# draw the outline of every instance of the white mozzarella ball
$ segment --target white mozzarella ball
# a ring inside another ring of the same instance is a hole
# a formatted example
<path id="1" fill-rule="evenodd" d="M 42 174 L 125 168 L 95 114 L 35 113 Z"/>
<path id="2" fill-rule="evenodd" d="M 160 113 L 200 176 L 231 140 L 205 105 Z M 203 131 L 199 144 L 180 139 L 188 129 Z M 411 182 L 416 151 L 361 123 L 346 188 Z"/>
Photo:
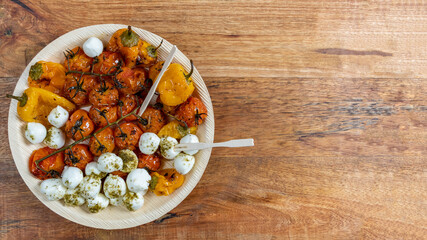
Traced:
<path id="1" fill-rule="evenodd" d="M 121 170 L 123 166 L 123 160 L 119 157 L 116 154 L 107 152 L 108 153 L 104 153 L 98 158 L 98 162 L 97 167 L 100 171 L 108 173 Z"/>
<path id="2" fill-rule="evenodd" d="M 48 114 L 48 119 L 49 123 L 56 127 L 56 128 L 60 128 L 64 126 L 68 119 L 69 115 L 68 111 L 59 105 L 56 108 L 52 109 L 49 115 Z"/>
<path id="3" fill-rule="evenodd" d="M 80 183 L 83 179 L 83 173 L 80 169 L 76 167 L 72 167 L 66 166 L 63 171 L 61 176 L 62 180 L 62 182 L 67 188 L 72 189 L 76 188 Z"/>
<path id="4" fill-rule="evenodd" d="M 49 147 L 53 149 L 58 149 L 63 147 L 65 143 L 65 135 L 61 130 L 53 126 L 48 130 L 46 138 L 44 139 L 44 143 Z"/>
<path id="5" fill-rule="evenodd" d="M 155 153 L 159 146 L 160 140 L 160 139 L 156 134 L 149 132 L 147 132 L 142 134 L 139 140 L 139 148 L 142 153 L 149 155 Z"/>
<path id="6" fill-rule="evenodd" d="M 148 189 L 151 178 L 150 174 L 144 169 L 137 168 L 137 169 L 132 170 L 128 175 L 126 180 L 127 186 L 130 191 L 136 192 L 140 192 L 144 191 Z"/>
<path id="7" fill-rule="evenodd" d="M 177 155 L 174 160 L 174 167 L 179 173 L 184 175 L 188 173 L 193 167 L 195 162 L 195 157 L 191 155 L 183 153 L 181 153 Z"/>
<path id="8" fill-rule="evenodd" d="M 87 39 L 83 45 L 83 50 L 86 55 L 93 58 L 94 57 L 98 56 L 102 53 L 103 49 L 103 44 L 101 40 L 95 37 L 90 37 L 88 40 Z"/>
<path id="9" fill-rule="evenodd" d="M 119 206 L 123 205 L 122 197 L 118 198 L 109 198 L 110 204 L 111 205 L 115 206 Z"/>
<path id="10" fill-rule="evenodd" d="M 180 152 L 181 151 L 175 151 L 174 147 L 178 144 L 178 141 L 174 138 L 167 136 L 169 137 L 163 138 L 161 139 L 160 144 L 160 149 L 161 155 L 165 158 L 170 160 L 175 158 Z"/>
<path id="11" fill-rule="evenodd" d="M 40 123 L 30 122 L 29 122 L 26 127 L 25 132 L 25 136 L 28 141 L 34 144 L 37 144 L 42 142 L 45 138 L 47 134 L 47 131 L 44 125 Z"/>
<path id="12" fill-rule="evenodd" d="M 187 135 L 183 137 L 180 141 L 181 144 L 186 143 L 199 143 L 199 140 L 197 136 L 193 134 L 187 134 Z M 191 155 L 195 155 L 199 150 L 185 150 L 184 153 Z"/>
<path id="13" fill-rule="evenodd" d="M 41 187 L 41 192 L 45 195 L 47 199 L 51 201 L 54 200 L 58 200 L 63 198 L 65 194 L 67 189 L 66 188 L 62 183 L 61 179 L 56 178 L 53 178 L 45 180 L 41 183 L 40 189 Z"/>
<path id="14" fill-rule="evenodd" d="M 139 209 L 143 206 L 144 202 L 144 199 L 142 194 L 141 193 L 129 192 L 123 197 L 123 205 L 130 211 L 135 211 Z"/>
<path id="15" fill-rule="evenodd" d="M 139 161 L 137 156 L 133 151 L 128 149 L 124 149 L 119 151 L 118 155 L 123 161 L 123 167 L 121 171 L 124 172 L 128 173 L 137 168 L 138 164 L 138 160 Z"/>
<path id="16" fill-rule="evenodd" d="M 66 192 L 65 196 L 64 194 L 64 203 L 69 206 L 80 206 L 84 204 L 85 203 L 85 199 L 79 195 L 76 189 L 69 189 Z"/>
<path id="17" fill-rule="evenodd" d="M 126 184 L 124 180 L 120 177 L 116 175 L 112 174 L 108 175 L 104 182 L 103 189 L 105 195 L 110 199 L 114 198 L 118 198 L 122 196 L 126 193 Z"/>
<path id="18" fill-rule="evenodd" d="M 100 178 L 104 178 L 106 175 L 106 173 L 102 172 L 97 168 L 98 164 L 97 162 L 90 162 L 86 165 L 85 170 L 85 175 L 92 175 Z"/>
<path id="19" fill-rule="evenodd" d="M 91 213 L 96 213 L 106 208 L 109 204 L 109 200 L 104 194 L 100 193 L 93 198 L 87 200 L 88 204 L 88 208 Z"/>
<path id="20" fill-rule="evenodd" d="M 77 190 L 81 196 L 85 198 L 86 199 L 93 198 L 100 192 L 101 188 L 101 180 L 97 177 L 93 175 L 88 175 L 83 178 L 82 182 L 78 185 Z"/>

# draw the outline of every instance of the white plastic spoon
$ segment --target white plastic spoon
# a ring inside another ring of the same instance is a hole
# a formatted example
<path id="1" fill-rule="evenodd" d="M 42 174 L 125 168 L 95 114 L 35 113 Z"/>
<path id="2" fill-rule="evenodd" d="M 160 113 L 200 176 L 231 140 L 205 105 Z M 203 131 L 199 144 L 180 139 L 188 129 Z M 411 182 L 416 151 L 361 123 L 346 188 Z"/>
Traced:
<path id="1" fill-rule="evenodd" d="M 140 116 L 143 114 L 150 102 L 152 98 L 163 75 L 171 63 L 174 57 L 177 47 L 174 45 L 169 53 L 169 54 L 165 61 L 161 70 L 147 95 L 138 113 Z"/>
<path id="2" fill-rule="evenodd" d="M 235 140 L 232 140 L 224 142 L 214 143 L 188 143 L 178 144 L 173 148 L 178 151 L 195 150 L 199 150 L 208 148 L 219 147 L 249 147 L 254 146 L 254 139 L 239 139 Z"/>

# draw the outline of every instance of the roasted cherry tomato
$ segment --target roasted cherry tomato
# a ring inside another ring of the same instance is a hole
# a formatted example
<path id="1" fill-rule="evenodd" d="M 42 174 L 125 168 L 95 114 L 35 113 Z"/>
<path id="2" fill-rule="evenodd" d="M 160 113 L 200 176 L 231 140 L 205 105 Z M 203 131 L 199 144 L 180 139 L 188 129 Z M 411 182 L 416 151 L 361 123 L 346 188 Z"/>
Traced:
<path id="1" fill-rule="evenodd" d="M 90 118 L 91 118 L 97 127 L 103 127 L 107 125 L 116 121 L 118 115 L 117 106 L 113 106 L 97 107 L 92 106 L 89 111 Z"/>
<path id="2" fill-rule="evenodd" d="M 90 149 L 93 155 L 98 156 L 99 156 L 103 153 L 109 152 L 113 152 L 115 147 L 115 143 L 113 134 L 113 130 L 109 127 L 107 127 L 107 128 L 92 137 L 91 138 L 89 143 Z"/>
<path id="3" fill-rule="evenodd" d="M 114 81 L 117 88 L 122 94 L 135 94 L 140 91 L 144 89 L 144 84 L 146 77 L 146 73 L 144 69 L 140 68 L 136 68 L 132 69 L 127 67 L 123 67 L 122 70 L 117 76 Z"/>
<path id="4" fill-rule="evenodd" d="M 111 174 L 116 175 L 124 179 L 126 179 L 126 178 L 128 174 L 129 173 L 127 173 L 120 171 L 113 171 L 115 172 L 111 172 Z"/>
<path id="5" fill-rule="evenodd" d="M 118 118 L 122 118 L 121 117 L 126 115 L 133 111 L 139 104 L 140 103 L 138 97 L 135 95 L 124 95 L 122 96 L 121 96 L 119 101 L 118 104 Z M 128 121 L 133 121 L 137 119 L 137 117 L 133 115 L 127 117 L 123 120 Z"/>
<path id="6" fill-rule="evenodd" d="M 89 150 L 88 146 L 84 144 L 78 144 L 69 149 L 65 150 L 65 164 L 69 166 L 73 166 L 78 168 L 84 171 L 86 166 L 89 162 L 93 161 L 93 156 L 91 152 Z"/>
<path id="7" fill-rule="evenodd" d="M 97 84 L 94 89 L 91 90 L 89 94 L 89 101 L 92 105 L 96 107 L 107 106 L 113 106 L 117 104 L 119 98 L 119 94 L 118 90 L 109 82 L 107 81 L 101 81 L 101 83 Z"/>
<path id="8" fill-rule="evenodd" d="M 156 171 L 160 168 L 161 162 L 161 161 L 160 157 L 156 153 L 152 155 L 147 155 L 142 153 L 138 151 L 137 153 L 138 159 L 138 164 L 137 168 L 142 168 L 146 167 L 150 170 L 152 171 Z"/>
<path id="9" fill-rule="evenodd" d="M 65 129 L 67 137 L 77 141 L 78 140 L 89 135 L 93 132 L 95 126 L 93 122 L 90 118 L 87 111 L 83 110 L 84 109 L 79 109 L 72 114 L 70 118 L 66 123 L 65 125 Z"/>
<path id="10" fill-rule="evenodd" d="M 55 149 L 50 149 L 49 147 L 45 147 L 34 151 L 33 152 L 29 159 L 29 168 L 31 173 L 36 177 L 42 180 L 48 179 L 49 178 L 60 177 L 65 165 L 64 162 L 64 153 L 62 152 L 56 154 L 44 160 L 39 163 L 39 167 L 48 172 L 46 173 L 36 167 L 36 161 L 56 151 Z"/>
<path id="11" fill-rule="evenodd" d="M 97 83 L 97 81 L 96 77 L 88 75 L 73 74 L 69 74 L 66 78 L 66 82 L 64 88 L 64 92 L 67 98 L 74 102 L 77 105 L 83 105 L 87 103 L 88 101 L 88 94 L 94 87 Z"/>
<path id="12" fill-rule="evenodd" d="M 121 65 L 123 61 L 121 56 L 120 54 L 116 52 L 104 51 L 97 57 L 96 58 L 94 66 L 94 72 L 97 73 L 104 74 L 108 74 L 115 73 Z"/>
<path id="13" fill-rule="evenodd" d="M 166 123 L 166 118 L 162 111 L 160 109 L 156 109 L 150 106 L 147 107 L 147 108 L 141 116 L 141 117 L 138 121 L 138 126 L 145 132 L 152 132 L 157 134 L 160 130 Z"/>
<path id="14" fill-rule="evenodd" d="M 116 146 L 121 149 L 127 149 L 134 150 L 138 143 L 139 139 L 143 132 L 137 125 L 133 123 L 128 123 L 127 122 L 120 124 L 115 130 L 114 134 L 115 142 Z"/>
<path id="15" fill-rule="evenodd" d="M 66 58 L 63 65 L 67 71 L 70 70 L 75 70 L 79 71 L 88 72 L 91 70 L 91 67 L 93 59 L 87 56 L 84 52 L 80 47 L 76 47 L 71 50 L 66 51 L 65 56 L 66 54 Z"/>
<path id="16" fill-rule="evenodd" d="M 205 106 L 201 100 L 199 98 L 195 97 L 189 97 L 187 101 L 181 105 L 179 107 L 176 112 L 176 113 L 175 117 L 179 120 L 184 121 L 187 125 L 188 127 L 192 127 L 197 126 L 203 123 L 203 122 L 207 116 L 207 110 Z"/>

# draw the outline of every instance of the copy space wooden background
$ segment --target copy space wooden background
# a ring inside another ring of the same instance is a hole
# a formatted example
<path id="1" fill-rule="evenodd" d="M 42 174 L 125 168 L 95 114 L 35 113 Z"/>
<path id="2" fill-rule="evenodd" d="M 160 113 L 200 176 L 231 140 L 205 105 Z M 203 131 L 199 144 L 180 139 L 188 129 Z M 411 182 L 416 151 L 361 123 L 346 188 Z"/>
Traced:
<path id="1" fill-rule="evenodd" d="M 131 229 L 114 231 L 95 230 L 69 222 L 49 210 L 35 198 L 22 181 L 13 163 L 7 140 L 7 111 L 10 101 L 1 96 L 0 192 L 0 239 L 161 239 L 238 239 L 424 239 L 427 232 L 427 2 L 414 0 L 388 1 L 195 1 L 174 2 L 102 1 L 56 1 L 0 0 L 0 96 L 12 91 L 19 76 L 32 57 L 52 40 L 73 29 L 93 24 L 110 23 L 130 24 L 158 34 L 178 46 L 188 57 L 193 59 L 208 87 L 213 101 L 216 123 L 216 141 L 251 137 L 255 139 L 256 147 L 244 149 L 214 149 L 210 162 L 201 181 L 187 199 L 169 214 L 155 222 Z"/>

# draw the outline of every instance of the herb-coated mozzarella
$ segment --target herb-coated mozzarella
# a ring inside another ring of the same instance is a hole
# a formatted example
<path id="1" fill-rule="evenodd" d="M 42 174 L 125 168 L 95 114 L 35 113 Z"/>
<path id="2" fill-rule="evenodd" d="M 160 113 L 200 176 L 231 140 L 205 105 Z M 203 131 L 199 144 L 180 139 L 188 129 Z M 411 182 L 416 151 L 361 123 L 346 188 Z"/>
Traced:
<path id="1" fill-rule="evenodd" d="M 40 123 L 30 122 L 29 122 L 26 127 L 25 132 L 25 136 L 28 141 L 34 144 L 37 144 L 42 142 L 45 138 L 47 134 L 47 131 L 44 125 Z"/>
<path id="2" fill-rule="evenodd" d="M 103 49 L 103 44 L 101 40 L 95 37 L 91 37 L 85 41 L 83 45 L 83 50 L 86 55 L 92 58 L 93 58 L 100 55 L 102 53 Z"/>
<path id="3" fill-rule="evenodd" d="M 47 199 L 51 201 L 54 200 L 58 200 L 63 198 L 66 192 L 66 187 L 62 184 L 61 179 L 56 178 L 52 178 L 50 179 L 44 180 L 41 184 L 40 189 L 41 187 L 41 192 L 45 195 Z"/>
<path id="4" fill-rule="evenodd" d="M 149 155 L 154 154 L 158 148 L 159 147 L 160 139 L 156 134 L 149 132 L 147 132 L 142 134 L 139 140 L 139 148 L 142 153 Z"/>
<path id="5" fill-rule="evenodd" d="M 187 134 L 187 135 L 183 137 L 180 141 L 180 144 L 187 143 L 199 143 L 199 140 L 197 136 L 193 134 Z M 183 152 L 190 155 L 194 155 L 199 151 L 197 150 L 184 150 Z"/>
<path id="6" fill-rule="evenodd" d="M 174 159 L 174 167 L 179 173 L 184 175 L 188 173 L 193 167 L 195 162 L 195 157 L 191 155 L 183 153 L 179 153 Z"/>
<path id="7" fill-rule="evenodd" d="M 126 184 L 124 180 L 120 177 L 116 175 L 110 174 L 109 174 L 105 180 L 104 182 L 103 189 L 105 196 L 109 198 L 109 199 L 113 199 L 118 198 L 122 196 L 126 193 Z"/>
<path id="8" fill-rule="evenodd" d="M 78 185 L 77 190 L 81 196 L 85 198 L 86 199 L 93 198 L 100 192 L 101 188 L 101 180 L 97 177 L 93 175 L 88 175 L 83 178 L 82 182 Z"/>
<path id="9" fill-rule="evenodd" d="M 123 205 L 130 211 L 135 211 L 139 209 L 143 206 L 144 202 L 144 199 L 142 194 L 140 193 L 131 192 L 127 192 L 123 198 Z"/>
<path id="10" fill-rule="evenodd" d="M 129 190 L 135 192 L 140 192 L 144 191 L 148 189 L 151 178 L 150 174 L 144 169 L 137 168 L 137 169 L 132 170 L 128 175 L 126 179 L 126 182 Z"/>
<path id="11" fill-rule="evenodd" d="M 76 188 L 80 183 L 83 179 L 83 173 L 79 168 L 70 166 L 65 166 L 61 176 L 62 180 L 62 182 L 67 188 L 72 189 Z"/>
<path id="12" fill-rule="evenodd" d="M 45 139 L 44 138 L 44 143 L 49 147 L 53 149 L 58 149 L 63 147 L 65 143 L 65 134 L 59 129 L 53 126 L 47 131 L 47 135 Z"/>
<path id="13" fill-rule="evenodd" d="M 175 158 L 180 152 L 181 151 L 175 151 L 174 147 L 178 144 L 178 141 L 174 138 L 167 136 L 169 137 L 163 138 L 160 141 L 160 149 L 161 155 L 165 158 L 170 160 Z"/>
<path id="14" fill-rule="evenodd" d="M 68 189 L 65 194 L 64 197 L 64 203 L 69 206 L 80 206 L 84 204 L 85 203 L 85 199 L 79 195 L 76 189 Z"/>
<path id="15" fill-rule="evenodd" d="M 98 162 L 97 167 L 100 171 L 108 173 L 121 170 L 123 166 L 123 160 L 119 157 L 116 154 L 107 152 L 108 153 L 104 153 L 98 158 Z"/>
<path id="16" fill-rule="evenodd" d="M 69 115 L 68 111 L 59 105 L 58 106 L 51 110 L 50 114 L 48 115 L 48 119 L 49 123 L 50 123 L 57 128 L 60 128 L 64 126 L 68 119 Z"/>
<path id="17" fill-rule="evenodd" d="M 126 149 L 119 151 L 118 155 L 123 161 L 123 167 L 121 171 L 124 172 L 128 173 L 137 168 L 138 164 L 138 157 L 132 150 Z"/>
<path id="18" fill-rule="evenodd" d="M 97 166 L 98 166 L 98 163 L 96 162 L 90 162 L 86 165 L 85 170 L 85 175 L 91 175 L 95 176 L 99 178 L 104 178 L 106 175 L 106 173 L 100 171 Z"/>
<path id="19" fill-rule="evenodd" d="M 118 198 L 109 198 L 110 204 L 111 205 L 115 206 L 119 206 L 123 204 L 122 197 Z"/>
<path id="20" fill-rule="evenodd" d="M 88 208 L 91 213 L 96 213 L 106 208 L 109 204 L 109 200 L 104 194 L 100 193 L 94 197 L 90 199 L 87 200 L 88 204 Z"/>

